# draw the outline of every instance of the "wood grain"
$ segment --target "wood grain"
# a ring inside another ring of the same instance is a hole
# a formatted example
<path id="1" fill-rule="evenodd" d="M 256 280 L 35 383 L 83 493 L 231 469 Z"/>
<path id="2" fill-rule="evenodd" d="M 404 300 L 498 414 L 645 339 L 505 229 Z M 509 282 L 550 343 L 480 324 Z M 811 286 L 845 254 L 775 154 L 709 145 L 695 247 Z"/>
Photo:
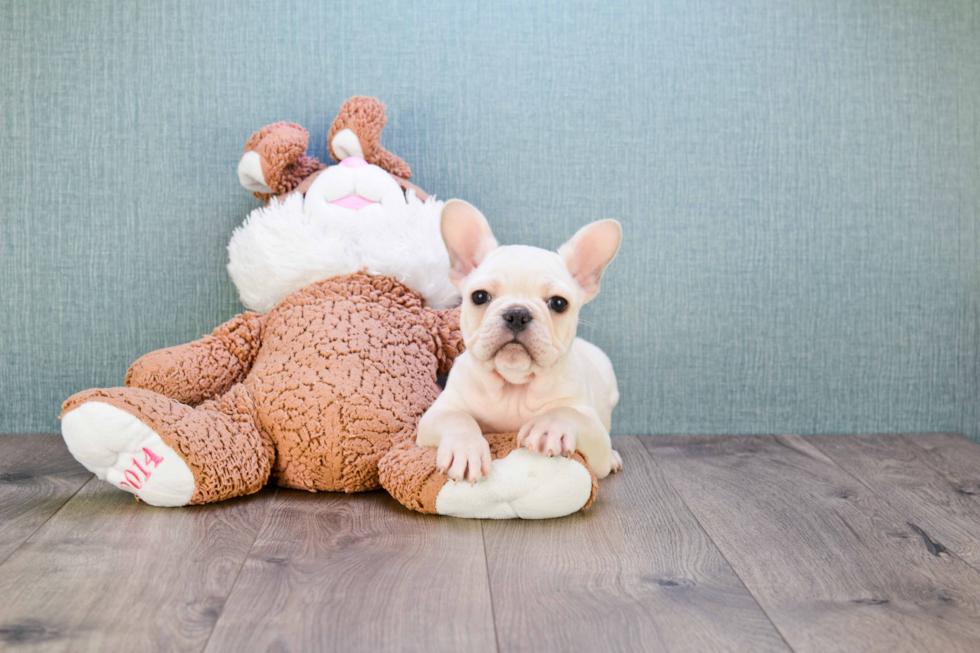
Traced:
<path id="1" fill-rule="evenodd" d="M 0 435 L 0 564 L 71 498 L 93 475 L 76 462 L 67 449 L 61 436 L 56 434 L 37 435 Z"/>
<path id="2" fill-rule="evenodd" d="M 956 435 L 934 434 L 901 436 L 654 438 L 616 438 L 627 471 L 601 482 L 598 502 L 588 511 L 561 520 L 481 522 L 423 516 L 407 512 L 385 494 L 335 495 L 268 489 L 255 496 L 203 507 L 154 509 L 94 479 L 73 494 L 91 476 L 72 461 L 58 436 L 0 436 L 0 554 L 0 649 L 9 650 L 405 650 L 521 650 L 781 650 L 814 651 L 980 651 L 980 574 L 961 558 L 977 564 L 980 526 L 980 447 Z"/>
<path id="3" fill-rule="evenodd" d="M 500 651 L 547 650 L 578 651 L 637 650 L 692 651 L 776 651 L 789 650 L 762 611 L 661 474 L 636 437 L 616 437 L 613 444 L 624 457 L 625 472 L 600 481 L 598 500 L 588 511 L 558 520 L 485 522 L 484 529 Z"/>
<path id="4" fill-rule="evenodd" d="M 202 650 L 262 522 L 272 495 L 270 491 L 213 505 L 181 508 L 156 508 L 137 502 L 133 497 L 93 478 L 54 516 L 0 566 L 0 649 L 103 651 Z"/>
<path id="5" fill-rule="evenodd" d="M 277 650 L 368 651 L 463 651 L 475 653 L 496 650 L 480 522 L 410 513 L 382 492 L 353 495 L 280 491 L 209 643 L 207 651 Z"/>
<path id="6" fill-rule="evenodd" d="M 936 544 L 924 532 L 803 439 L 795 436 L 723 437 L 706 438 L 647 438 L 643 443 L 786 640 L 797 651 L 980 651 L 980 574 Z"/>
<path id="7" fill-rule="evenodd" d="M 911 436 L 893 435 L 817 436 L 805 439 L 826 454 L 880 497 L 907 517 L 941 547 L 959 557 L 980 571 L 980 445 L 958 435 L 948 434 L 924 434 Z"/>

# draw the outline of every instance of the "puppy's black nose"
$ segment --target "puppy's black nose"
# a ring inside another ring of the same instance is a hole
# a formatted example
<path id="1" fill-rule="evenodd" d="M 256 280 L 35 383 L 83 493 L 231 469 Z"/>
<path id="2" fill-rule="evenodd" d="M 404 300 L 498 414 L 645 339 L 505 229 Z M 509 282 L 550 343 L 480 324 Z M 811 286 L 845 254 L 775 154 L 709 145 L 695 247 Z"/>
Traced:
<path id="1" fill-rule="evenodd" d="M 524 330 L 531 321 L 532 316 L 529 310 L 522 308 L 512 308 L 504 312 L 502 317 L 510 330 L 516 334 Z"/>

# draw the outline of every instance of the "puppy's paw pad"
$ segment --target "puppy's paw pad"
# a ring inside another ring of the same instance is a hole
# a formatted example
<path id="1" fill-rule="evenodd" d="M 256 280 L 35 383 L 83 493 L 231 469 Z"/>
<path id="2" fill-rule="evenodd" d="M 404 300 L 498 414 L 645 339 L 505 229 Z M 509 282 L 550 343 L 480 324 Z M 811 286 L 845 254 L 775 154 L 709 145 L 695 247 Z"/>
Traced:
<path id="1" fill-rule="evenodd" d="M 195 491 L 194 475 L 181 457 L 161 439 L 153 429 L 128 412 L 102 402 L 88 402 L 67 413 L 62 420 L 62 433 L 69 451 L 84 466 L 103 480 L 120 489 L 134 494 L 148 504 L 158 506 L 182 506 L 188 504 Z"/>

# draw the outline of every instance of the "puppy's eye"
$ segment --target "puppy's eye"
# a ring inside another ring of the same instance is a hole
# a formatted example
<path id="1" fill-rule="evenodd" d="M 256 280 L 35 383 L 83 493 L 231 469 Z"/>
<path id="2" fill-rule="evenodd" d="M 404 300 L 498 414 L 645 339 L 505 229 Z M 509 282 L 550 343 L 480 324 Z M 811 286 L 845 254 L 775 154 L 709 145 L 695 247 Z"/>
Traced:
<path id="1" fill-rule="evenodd" d="M 472 301 L 476 305 L 481 305 L 485 304 L 490 301 L 491 298 L 488 292 L 481 290 L 479 290 L 474 292 L 471 296 Z"/>
<path id="2" fill-rule="evenodd" d="M 548 303 L 550 309 L 557 313 L 562 313 L 568 308 L 568 304 L 567 300 L 559 296 L 551 297 Z"/>

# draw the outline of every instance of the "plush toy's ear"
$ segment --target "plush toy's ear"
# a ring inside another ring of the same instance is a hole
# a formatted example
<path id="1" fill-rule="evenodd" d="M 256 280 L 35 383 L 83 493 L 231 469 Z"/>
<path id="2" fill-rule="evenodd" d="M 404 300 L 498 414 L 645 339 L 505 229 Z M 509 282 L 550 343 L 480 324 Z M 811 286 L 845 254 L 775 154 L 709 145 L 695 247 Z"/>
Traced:
<path id="1" fill-rule="evenodd" d="M 317 159 L 305 155 L 310 135 L 305 129 L 293 123 L 280 122 L 265 127 L 254 133 L 248 141 L 238 167 L 238 175 L 241 184 L 259 199 L 266 200 L 273 196 L 290 192 L 311 175 L 324 167 Z"/>
<path id="2" fill-rule="evenodd" d="M 573 277 L 586 294 L 586 301 L 591 300 L 599 291 L 601 277 L 605 268 L 613 260 L 620 246 L 622 235 L 622 228 L 616 220 L 604 220 L 589 224 L 582 228 L 566 243 L 559 248 L 558 252 Z"/>
<path id="3" fill-rule="evenodd" d="M 387 120 L 385 107 L 378 99 L 364 96 L 355 96 L 346 101 L 332 124 L 328 133 L 328 148 L 332 157 L 339 162 L 351 156 L 362 158 L 369 163 L 380 167 L 395 176 L 404 179 L 410 179 L 412 175 L 411 170 L 406 162 L 381 146 L 381 134 Z"/>
<path id="4" fill-rule="evenodd" d="M 467 202 L 453 199 L 444 204 L 441 216 L 441 233 L 449 253 L 451 265 L 450 279 L 456 286 L 480 264 L 491 251 L 499 246 L 483 214 Z"/>

